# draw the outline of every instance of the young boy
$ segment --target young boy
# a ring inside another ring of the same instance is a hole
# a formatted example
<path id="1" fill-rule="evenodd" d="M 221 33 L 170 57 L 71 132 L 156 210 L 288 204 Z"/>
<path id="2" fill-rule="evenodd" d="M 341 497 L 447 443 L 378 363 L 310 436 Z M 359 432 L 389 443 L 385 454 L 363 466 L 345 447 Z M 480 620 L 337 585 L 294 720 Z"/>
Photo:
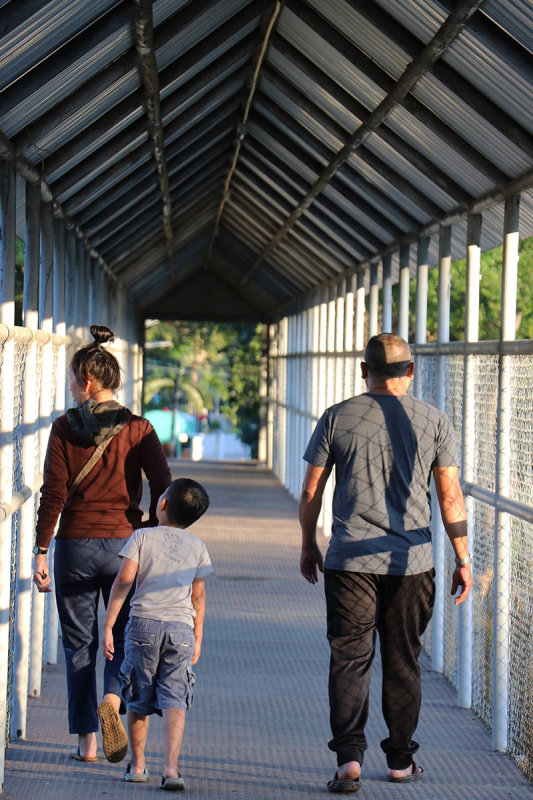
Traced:
<path id="1" fill-rule="evenodd" d="M 184 780 L 178 770 L 178 762 L 185 726 L 185 711 L 192 705 L 194 677 L 191 667 L 198 661 L 201 649 L 205 608 L 205 577 L 213 571 L 207 549 L 200 539 L 185 529 L 194 523 L 208 508 L 209 498 L 203 487 L 192 479 L 178 479 L 173 482 L 159 499 L 157 510 L 158 527 L 137 529 L 119 554 L 123 559 L 120 570 L 113 584 L 104 625 L 102 644 L 105 657 L 112 661 L 114 653 L 112 627 L 136 577 L 136 590 L 131 603 L 130 618 L 126 631 L 125 654 L 120 673 L 123 699 L 126 705 L 131 758 L 124 775 L 124 781 L 145 784 L 149 774 L 145 764 L 145 747 L 148 730 L 148 715 L 155 713 L 162 714 L 165 723 L 166 765 L 162 775 L 161 788 L 168 790 L 181 790 L 185 788 Z"/>

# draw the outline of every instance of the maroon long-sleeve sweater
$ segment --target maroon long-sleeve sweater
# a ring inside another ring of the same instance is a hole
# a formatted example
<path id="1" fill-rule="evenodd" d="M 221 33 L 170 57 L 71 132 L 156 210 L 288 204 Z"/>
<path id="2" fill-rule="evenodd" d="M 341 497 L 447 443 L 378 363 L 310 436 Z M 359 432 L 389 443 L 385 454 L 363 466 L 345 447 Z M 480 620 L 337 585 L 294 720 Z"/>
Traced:
<path id="1" fill-rule="evenodd" d="M 86 444 L 71 428 L 65 414 L 53 422 L 44 465 L 44 480 L 38 514 L 36 544 L 44 549 L 49 546 L 59 514 L 62 513 L 56 538 L 128 538 L 133 530 L 141 526 L 142 469 L 147 477 L 150 487 L 150 525 L 157 525 L 156 510 L 157 500 L 171 482 L 171 474 L 162 447 L 153 427 L 146 419 L 132 414 L 128 422 L 114 437 L 93 469 L 75 490 L 66 508 L 62 511 L 70 485 L 95 450 L 95 444 Z"/>

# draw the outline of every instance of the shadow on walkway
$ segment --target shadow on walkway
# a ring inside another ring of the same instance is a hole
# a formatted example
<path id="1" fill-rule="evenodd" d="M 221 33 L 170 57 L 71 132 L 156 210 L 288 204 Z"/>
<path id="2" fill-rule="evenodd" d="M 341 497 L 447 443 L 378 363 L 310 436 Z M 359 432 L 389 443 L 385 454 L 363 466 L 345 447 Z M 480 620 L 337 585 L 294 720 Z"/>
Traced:
<path id="1" fill-rule="evenodd" d="M 312 587 L 299 576 L 299 533 L 296 504 L 267 471 L 250 465 L 182 462 L 172 462 L 174 476 L 190 476 L 204 483 L 211 497 L 211 509 L 193 530 L 207 542 L 216 573 L 207 581 L 207 610 L 203 653 L 197 667 L 196 700 L 188 717 L 181 764 L 190 798 L 280 800 L 327 796 L 326 784 L 335 771 L 334 755 L 326 749 L 329 736 L 327 693 L 328 652 L 322 584 Z M 401 787 L 385 781 L 385 761 L 378 744 L 386 734 L 380 711 L 378 669 L 375 674 L 368 730 L 369 748 L 365 764 L 360 798 L 370 799 L 402 797 L 442 800 L 491 800 L 532 798 L 532 786 L 508 757 L 490 751 L 490 734 L 470 712 L 455 708 L 455 691 L 423 661 L 424 701 L 417 738 L 422 744 L 418 759 L 427 773 L 420 783 Z M 103 798 L 143 800 L 162 796 L 159 787 L 163 732 L 158 718 L 151 723 L 147 753 L 150 783 L 132 786 L 121 781 L 124 764 L 112 765 L 101 758 L 97 764 L 80 764 L 68 758 L 74 739 L 67 734 L 65 679 L 63 665 L 45 667 L 42 698 L 29 700 L 28 739 L 11 743 L 7 755 L 4 796 L 10 800 L 85 800 Z"/>

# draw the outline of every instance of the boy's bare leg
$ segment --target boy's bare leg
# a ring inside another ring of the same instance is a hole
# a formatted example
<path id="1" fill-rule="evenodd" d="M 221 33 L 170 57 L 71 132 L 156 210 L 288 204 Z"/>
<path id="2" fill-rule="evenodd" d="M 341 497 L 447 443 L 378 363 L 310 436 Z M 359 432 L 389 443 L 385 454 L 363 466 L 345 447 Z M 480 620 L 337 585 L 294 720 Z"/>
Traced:
<path id="1" fill-rule="evenodd" d="M 166 767 L 163 773 L 164 777 L 170 777 L 174 778 L 178 777 L 178 763 L 183 739 L 185 724 L 185 711 L 181 709 L 172 708 L 163 710 L 165 725 L 166 749 Z"/>
<path id="2" fill-rule="evenodd" d="M 135 774 L 142 774 L 145 769 L 145 748 L 148 731 L 149 720 L 148 716 L 138 714 L 128 710 L 127 715 L 129 741 L 131 752 L 131 772 Z"/>
<path id="3" fill-rule="evenodd" d="M 116 712 L 118 713 L 120 709 L 121 700 L 119 696 L 115 694 L 111 693 L 104 694 L 103 702 L 107 702 L 111 703 Z"/>

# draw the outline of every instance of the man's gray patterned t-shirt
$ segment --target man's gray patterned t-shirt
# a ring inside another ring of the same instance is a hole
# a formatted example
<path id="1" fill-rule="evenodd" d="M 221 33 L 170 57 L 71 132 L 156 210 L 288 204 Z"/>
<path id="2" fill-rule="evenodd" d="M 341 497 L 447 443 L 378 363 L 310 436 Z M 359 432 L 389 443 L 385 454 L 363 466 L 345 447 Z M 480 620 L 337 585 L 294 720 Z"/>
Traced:
<path id="1" fill-rule="evenodd" d="M 458 466 L 455 436 L 449 419 L 432 405 L 411 396 L 398 396 L 366 393 L 349 399 L 327 409 L 317 424 L 304 455 L 305 461 L 317 467 L 335 466 L 336 483 L 334 492 L 332 536 L 324 564 L 330 569 L 379 574 L 416 574 L 430 570 L 433 564 L 430 527 L 431 505 L 429 486 L 432 467 Z"/>

